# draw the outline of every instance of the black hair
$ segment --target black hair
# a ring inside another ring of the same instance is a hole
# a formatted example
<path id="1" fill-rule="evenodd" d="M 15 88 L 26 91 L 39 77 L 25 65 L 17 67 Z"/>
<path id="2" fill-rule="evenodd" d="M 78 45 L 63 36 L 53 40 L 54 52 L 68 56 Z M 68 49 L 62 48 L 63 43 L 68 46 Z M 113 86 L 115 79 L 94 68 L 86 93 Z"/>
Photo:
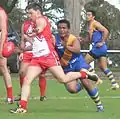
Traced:
<path id="1" fill-rule="evenodd" d="M 69 30 L 70 28 L 70 22 L 66 19 L 61 19 L 63 20 L 59 20 L 57 23 L 57 27 L 60 23 L 65 23 L 67 26 Z"/>
<path id="2" fill-rule="evenodd" d="M 87 10 L 87 12 L 91 12 L 92 14 L 92 16 L 96 16 L 96 12 L 93 10 Z"/>
<path id="3" fill-rule="evenodd" d="M 32 9 L 36 11 L 39 10 L 42 14 L 43 10 L 42 12 L 42 6 L 40 4 L 36 3 L 32 3 L 28 5 L 25 10 L 26 11 L 30 9 Z"/>

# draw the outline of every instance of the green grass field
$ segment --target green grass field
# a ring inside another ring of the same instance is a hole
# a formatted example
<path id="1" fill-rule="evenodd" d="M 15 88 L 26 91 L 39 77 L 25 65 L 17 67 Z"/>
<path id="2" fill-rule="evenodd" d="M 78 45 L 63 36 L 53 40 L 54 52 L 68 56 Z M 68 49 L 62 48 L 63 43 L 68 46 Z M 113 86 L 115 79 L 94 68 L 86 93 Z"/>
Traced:
<path id="1" fill-rule="evenodd" d="M 4 88 L 4 84 L 2 78 L 3 77 L 0 77 L 1 81 L 0 82 L 0 119 L 119 119 L 120 117 L 120 90 L 112 91 L 107 91 L 108 88 L 110 88 L 110 84 L 109 82 L 105 80 L 103 84 L 99 86 L 100 96 L 101 94 L 101 99 L 104 104 L 105 112 L 96 113 L 96 107 L 95 105 L 90 98 L 89 98 L 84 90 L 81 92 L 77 94 L 69 94 L 65 89 L 63 85 L 57 83 L 56 81 L 52 80 L 48 80 L 47 83 L 47 100 L 42 102 L 40 101 L 39 100 L 39 92 L 38 81 L 34 81 L 32 85 L 32 90 L 31 95 L 32 99 L 29 100 L 28 109 L 28 113 L 24 114 L 11 114 L 9 113 L 9 109 L 17 107 L 16 106 L 16 104 L 10 105 L 2 103 L 4 102 L 4 98 L 6 97 L 6 93 Z M 17 95 L 19 92 L 19 84 L 18 80 L 14 80 L 19 78 L 16 76 L 18 75 L 13 75 L 13 81 L 14 95 Z M 37 99 L 34 98 L 36 97 Z"/>

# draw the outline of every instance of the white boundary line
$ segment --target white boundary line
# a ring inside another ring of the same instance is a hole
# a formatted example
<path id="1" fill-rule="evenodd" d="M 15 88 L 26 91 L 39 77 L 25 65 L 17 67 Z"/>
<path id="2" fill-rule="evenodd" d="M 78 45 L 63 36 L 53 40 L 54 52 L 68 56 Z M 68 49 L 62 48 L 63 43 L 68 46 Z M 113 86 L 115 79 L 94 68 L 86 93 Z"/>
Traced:
<path id="1" fill-rule="evenodd" d="M 120 53 L 120 50 L 107 50 L 107 53 Z M 87 53 L 91 50 L 79 50 L 84 53 Z"/>
<path id="2" fill-rule="evenodd" d="M 85 99 L 89 99 L 91 98 L 87 96 L 81 97 L 77 96 L 79 97 L 69 97 L 71 96 L 65 97 L 59 97 L 55 96 L 57 97 L 47 97 L 48 100 L 76 100 Z M 100 96 L 101 99 L 120 99 L 120 96 Z M 36 96 L 38 97 L 31 97 L 28 99 L 32 100 L 36 100 L 40 99 L 40 96 Z M 0 100 L 7 99 L 4 97 L 2 98 L 1 96 Z"/>
<path id="3" fill-rule="evenodd" d="M 71 97 L 67 96 L 69 97 L 49 97 L 46 99 L 55 100 L 75 100 L 84 99 L 88 99 L 91 98 L 87 96 L 81 97 L 77 96 L 79 97 Z M 101 99 L 120 99 L 120 96 L 100 96 Z M 32 97 L 29 99 L 39 99 L 41 97 Z"/>

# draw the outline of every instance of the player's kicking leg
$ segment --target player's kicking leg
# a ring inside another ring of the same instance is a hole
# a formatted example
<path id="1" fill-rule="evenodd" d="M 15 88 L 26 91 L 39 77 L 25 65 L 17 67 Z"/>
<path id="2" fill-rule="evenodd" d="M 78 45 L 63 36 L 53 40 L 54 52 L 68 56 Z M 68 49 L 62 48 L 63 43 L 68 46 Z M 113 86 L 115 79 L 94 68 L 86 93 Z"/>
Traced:
<path id="1" fill-rule="evenodd" d="M 79 71 L 81 72 L 70 72 L 65 75 L 61 66 L 54 66 L 50 68 L 49 69 L 54 76 L 55 76 L 58 81 L 58 82 L 63 83 L 67 83 L 80 78 L 81 79 L 86 79 L 87 78 L 91 80 L 95 81 L 99 83 L 100 82 L 101 84 L 101 81 L 98 76 L 94 73 L 90 73 L 89 71 L 85 70 L 86 69 Z"/>
<path id="2" fill-rule="evenodd" d="M 29 66 L 28 69 L 25 79 L 24 84 L 23 82 L 21 97 L 20 103 L 19 107 L 15 109 L 11 109 L 10 112 L 13 113 L 23 113 L 27 112 L 27 106 L 28 98 L 30 94 L 30 87 L 32 82 L 42 71 L 41 67 L 37 66 Z M 79 78 L 84 79 L 88 77 L 87 73 L 83 71 L 81 72 L 69 72 L 69 73 L 65 75 L 63 70 L 61 66 L 53 66 L 48 69 L 51 71 L 51 72 L 56 78 L 60 83 L 67 83 L 73 80 L 75 80 Z M 96 80 L 98 80 L 97 77 Z"/>

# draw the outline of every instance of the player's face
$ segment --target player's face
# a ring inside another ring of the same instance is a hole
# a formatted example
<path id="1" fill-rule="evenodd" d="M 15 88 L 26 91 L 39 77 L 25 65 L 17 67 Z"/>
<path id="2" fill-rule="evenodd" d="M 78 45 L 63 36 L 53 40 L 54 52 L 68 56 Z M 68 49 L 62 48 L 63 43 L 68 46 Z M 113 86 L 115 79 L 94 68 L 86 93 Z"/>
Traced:
<path id="1" fill-rule="evenodd" d="M 69 27 L 68 29 L 67 24 L 63 23 L 59 23 L 58 26 L 58 32 L 61 37 L 63 37 L 68 36 L 69 32 Z"/>
<path id="2" fill-rule="evenodd" d="M 36 11 L 33 9 L 29 9 L 28 11 L 28 15 L 29 19 L 33 21 L 34 23 L 36 21 L 37 15 L 37 11 Z"/>
<path id="3" fill-rule="evenodd" d="M 91 12 L 87 12 L 87 20 L 90 21 L 94 19 L 94 17 Z"/>

